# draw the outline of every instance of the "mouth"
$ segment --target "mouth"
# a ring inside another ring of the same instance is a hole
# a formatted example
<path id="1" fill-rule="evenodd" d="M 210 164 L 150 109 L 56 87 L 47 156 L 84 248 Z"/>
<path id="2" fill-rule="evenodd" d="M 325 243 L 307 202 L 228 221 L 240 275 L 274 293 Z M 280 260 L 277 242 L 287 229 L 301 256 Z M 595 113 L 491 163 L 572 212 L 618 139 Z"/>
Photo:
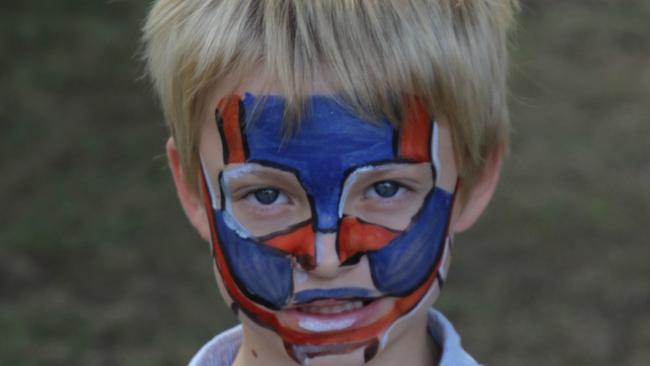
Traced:
<path id="1" fill-rule="evenodd" d="M 296 310 L 305 314 L 318 315 L 336 315 L 354 311 L 362 308 L 370 304 L 374 300 L 351 299 L 349 300 L 321 300 L 294 308 Z"/>
<path id="2" fill-rule="evenodd" d="M 305 304 L 298 305 L 287 309 L 283 312 L 283 323 L 292 328 L 313 333 L 325 333 L 338 332 L 367 325 L 378 319 L 385 312 L 386 304 L 386 299 L 382 298 L 369 299 L 353 298 L 348 299 L 328 299 L 318 300 Z"/>

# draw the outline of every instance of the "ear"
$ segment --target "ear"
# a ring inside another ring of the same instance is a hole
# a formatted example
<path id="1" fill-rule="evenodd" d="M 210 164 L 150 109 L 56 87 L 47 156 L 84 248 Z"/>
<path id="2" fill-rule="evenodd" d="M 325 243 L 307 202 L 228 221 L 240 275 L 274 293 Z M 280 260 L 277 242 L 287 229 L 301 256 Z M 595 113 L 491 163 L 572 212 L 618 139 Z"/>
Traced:
<path id="1" fill-rule="evenodd" d="M 209 241 L 210 236 L 210 232 L 208 219 L 203 202 L 199 194 L 194 190 L 190 189 L 185 179 L 179 163 L 178 154 L 173 137 L 170 137 L 167 142 L 166 147 L 167 156 L 178 196 L 183 209 L 190 222 L 204 240 Z"/>
<path id="2" fill-rule="evenodd" d="M 503 156 L 505 147 L 500 145 L 493 150 L 488 159 L 480 176 L 472 189 L 468 192 L 466 197 L 458 202 L 459 207 L 453 207 L 457 213 L 453 219 L 451 230 L 454 234 L 467 230 L 476 222 L 487 206 L 495 191 L 499 178 L 501 170 Z"/>

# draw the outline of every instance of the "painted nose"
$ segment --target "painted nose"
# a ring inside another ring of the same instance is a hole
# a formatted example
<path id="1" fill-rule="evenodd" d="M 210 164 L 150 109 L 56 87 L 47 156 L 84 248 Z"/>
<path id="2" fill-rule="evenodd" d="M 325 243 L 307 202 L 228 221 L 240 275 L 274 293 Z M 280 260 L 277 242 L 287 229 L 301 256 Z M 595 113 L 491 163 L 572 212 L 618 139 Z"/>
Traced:
<path id="1" fill-rule="evenodd" d="M 339 218 L 337 210 L 338 206 L 334 205 L 326 210 L 319 210 L 318 215 L 316 228 L 319 231 L 324 233 L 327 232 L 331 233 L 336 231 L 337 229 Z"/>
<path id="2" fill-rule="evenodd" d="M 316 235 L 315 245 L 316 259 L 316 265 L 314 269 L 310 271 L 312 275 L 326 279 L 334 278 L 339 272 L 341 268 L 340 265 L 341 263 L 338 257 L 336 247 L 336 233 L 325 233 L 317 232 Z"/>

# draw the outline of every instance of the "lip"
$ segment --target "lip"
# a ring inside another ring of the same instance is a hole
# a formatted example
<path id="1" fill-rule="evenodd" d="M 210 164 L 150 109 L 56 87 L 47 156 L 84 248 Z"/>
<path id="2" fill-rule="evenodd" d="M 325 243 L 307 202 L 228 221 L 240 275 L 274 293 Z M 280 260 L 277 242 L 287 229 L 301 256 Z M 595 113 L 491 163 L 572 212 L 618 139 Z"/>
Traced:
<path id="1" fill-rule="evenodd" d="M 335 301 L 339 300 L 343 300 L 347 301 L 351 300 L 363 300 L 361 301 L 372 300 L 381 296 L 379 293 L 364 288 L 352 287 L 340 287 L 342 288 L 324 289 L 312 289 L 299 291 L 294 296 L 293 305 L 298 306 L 306 304 L 313 304 L 318 301 L 331 300 Z"/>
<path id="2" fill-rule="evenodd" d="M 369 324 L 378 319 L 383 315 L 385 307 L 386 299 L 382 298 L 376 298 L 372 300 L 356 298 L 348 299 L 323 299 L 310 302 L 308 306 L 325 307 L 345 305 L 357 301 L 361 301 L 365 304 L 360 308 L 344 311 L 337 313 L 322 313 L 306 312 L 301 310 L 301 306 L 292 307 L 281 312 L 282 322 L 291 328 L 305 332 L 312 333 L 333 333 L 340 332 L 360 327 Z"/>

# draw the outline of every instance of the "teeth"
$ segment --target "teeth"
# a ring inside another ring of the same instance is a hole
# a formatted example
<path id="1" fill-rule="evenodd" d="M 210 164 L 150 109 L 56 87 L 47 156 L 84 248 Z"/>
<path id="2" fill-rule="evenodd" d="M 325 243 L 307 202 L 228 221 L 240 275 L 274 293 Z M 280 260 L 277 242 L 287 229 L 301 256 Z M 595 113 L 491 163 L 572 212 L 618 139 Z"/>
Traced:
<path id="1" fill-rule="evenodd" d="M 305 306 L 300 308 L 300 311 L 307 313 L 318 314 L 336 314 L 354 310 L 359 309 L 364 306 L 362 301 L 354 301 L 339 305 L 329 306 L 315 306 L 311 305 Z"/>

